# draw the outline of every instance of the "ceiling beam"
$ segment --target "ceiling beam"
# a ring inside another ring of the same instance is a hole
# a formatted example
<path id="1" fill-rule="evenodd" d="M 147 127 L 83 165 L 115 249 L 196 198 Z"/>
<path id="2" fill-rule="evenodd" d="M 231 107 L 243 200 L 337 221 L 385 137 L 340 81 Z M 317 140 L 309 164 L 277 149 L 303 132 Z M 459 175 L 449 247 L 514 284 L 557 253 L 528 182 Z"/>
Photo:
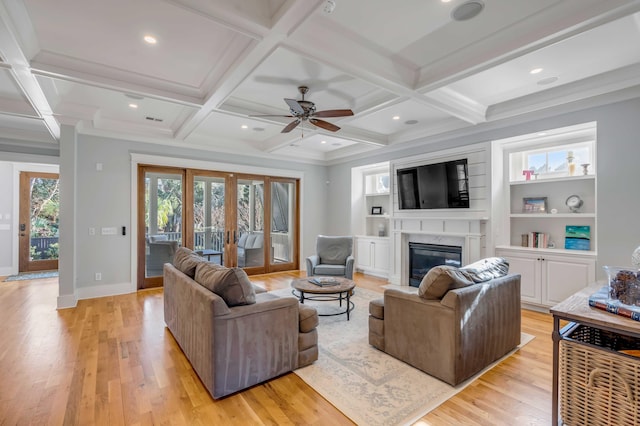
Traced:
<path id="1" fill-rule="evenodd" d="M 2 52 L 4 61 L 11 66 L 11 73 L 27 100 L 38 113 L 50 133 L 55 140 L 59 141 L 60 135 L 60 126 L 54 117 L 53 112 L 35 76 L 31 73 L 29 61 L 22 49 L 18 37 L 18 31 L 14 25 L 10 14 L 3 0 L 0 4 L 0 52 Z"/>
<path id="2" fill-rule="evenodd" d="M 324 0 L 315 0 L 311 1 L 300 1 L 292 2 L 288 8 L 282 12 L 282 15 L 260 42 L 256 41 L 252 42 L 245 52 L 212 89 L 211 93 L 204 103 L 201 109 L 181 126 L 176 133 L 176 139 L 185 139 L 205 120 L 209 113 L 218 108 L 233 92 L 276 48 L 279 44 L 312 15 L 315 10 L 322 4 Z"/>

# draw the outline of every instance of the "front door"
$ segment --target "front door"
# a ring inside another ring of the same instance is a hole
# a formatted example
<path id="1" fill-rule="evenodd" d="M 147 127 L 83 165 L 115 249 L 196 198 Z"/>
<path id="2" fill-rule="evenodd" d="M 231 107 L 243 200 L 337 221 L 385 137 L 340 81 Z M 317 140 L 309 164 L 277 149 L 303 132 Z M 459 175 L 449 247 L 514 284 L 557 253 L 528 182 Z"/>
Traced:
<path id="1" fill-rule="evenodd" d="M 59 184 L 59 178 L 58 174 L 36 172 L 20 172 L 19 229 L 19 271 L 24 272 L 48 270 L 54 270 L 58 269 Z"/>

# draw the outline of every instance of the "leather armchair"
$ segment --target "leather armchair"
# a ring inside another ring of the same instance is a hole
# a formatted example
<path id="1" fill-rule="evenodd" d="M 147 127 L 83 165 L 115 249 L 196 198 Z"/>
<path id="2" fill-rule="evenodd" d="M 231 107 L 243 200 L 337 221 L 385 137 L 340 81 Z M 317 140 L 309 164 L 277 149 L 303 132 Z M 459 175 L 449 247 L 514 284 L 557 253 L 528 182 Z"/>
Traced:
<path id="1" fill-rule="evenodd" d="M 512 274 L 481 283 L 450 290 L 439 300 L 428 300 L 417 295 L 393 289 L 384 290 L 384 298 L 370 302 L 369 332 L 369 344 L 404 362 L 454 386 L 466 380 L 515 348 L 520 342 L 521 333 L 520 288 L 520 275 Z"/>
<path id="2" fill-rule="evenodd" d="M 323 236 L 321 235 L 317 237 L 316 246 L 316 254 L 306 258 L 307 276 L 321 275 L 326 276 L 342 276 L 349 279 L 353 279 L 354 258 L 352 254 L 353 250 L 353 238 L 350 236 Z"/>

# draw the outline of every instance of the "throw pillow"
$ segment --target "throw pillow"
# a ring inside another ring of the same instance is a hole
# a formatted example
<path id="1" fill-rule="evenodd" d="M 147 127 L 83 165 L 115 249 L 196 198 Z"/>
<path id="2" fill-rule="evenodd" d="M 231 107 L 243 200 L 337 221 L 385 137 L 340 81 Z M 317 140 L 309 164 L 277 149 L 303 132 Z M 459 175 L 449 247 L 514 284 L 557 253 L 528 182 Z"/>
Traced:
<path id="1" fill-rule="evenodd" d="M 418 291 L 418 295 L 424 299 L 435 300 L 439 300 L 450 290 L 467 286 L 474 283 L 456 268 L 448 265 L 441 265 L 431 268 L 421 281 Z"/>
<path id="2" fill-rule="evenodd" d="M 186 275 L 193 279 L 195 275 L 196 268 L 198 264 L 208 262 L 204 258 L 200 256 L 188 248 L 184 247 L 179 247 L 174 256 L 173 261 L 173 265 L 179 270 Z"/>
<path id="3" fill-rule="evenodd" d="M 257 301 L 253 286 L 244 270 L 240 268 L 225 268 L 218 265 L 207 263 L 200 263 L 196 268 L 195 277 L 195 281 L 222 298 L 229 307 L 253 304 Z"/>
<path id="4" fill-rule="evenodd" d="M 509 264 L 506 259 L 498 257 L 489 257 L 491 258 L 486 258 L 460 268 L 462 272 L 476 283 L 484 282 L 507 275 L 509 268 Z"/>

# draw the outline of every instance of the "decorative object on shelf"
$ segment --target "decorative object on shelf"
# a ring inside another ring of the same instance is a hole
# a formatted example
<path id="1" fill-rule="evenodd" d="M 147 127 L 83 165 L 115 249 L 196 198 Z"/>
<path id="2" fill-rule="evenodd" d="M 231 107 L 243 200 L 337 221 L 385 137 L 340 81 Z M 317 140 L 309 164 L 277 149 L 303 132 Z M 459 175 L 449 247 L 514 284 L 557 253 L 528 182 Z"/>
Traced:
<path id="1" fill-rule="evenodd" d="M 568 165 L 568 171 L 570 176 L 574 176 L 575 172 L 575 170 L 576 164 L 572 161 L 574 161 L 574 158 L 573 151 L 568 151 L 567 161 Z"/>
<path id="2" fill-rule="evenodd" d="M 565 249 L 572 250 L 590 250 L 590 226 L 578 225 L 567 225 L 565 229 Z"/>
<path id="3" fill-rule="evenodd" d="M 531 176 L 535 174 L 535 170 L 531 169 L 532 170 L 523 170 L 522 174 L 525 176 L 525 180 L 527 181 L 531 180 Z"/>
<path id="4" fill-rule="evenodd" d="M 554 247 L 555 249 L 555 242 L 550 240 L 549 240 L 547 244 L 547 248 L 553 249 Z"/>
<path id="5" fill-rule="evenodd" d="M 559 211 L 555 208 L 552 208 L 550 211 L 551 214 L 557 214 L 558 212 Z"/>
<path id="6" fill-rule="evenodd" d="M 382 206 L 373 206 L 371 209 L 371 214 L 374 215 L 381 215 L 383 214 L 382 210 Z"/>
<path id="7" fill-rule="evenodd" d="M 523 213 L 547 213 L 547 197 L 527 197 L 523 199 Z"/>
<path id="8" fill-rule="evenodd" d="M 631 258 L 631 260 L 632 264 L 635 268 L 640 270 L 640 246 L 638 246 L 633 252 Z"/>
<path id="9" fill-rule="evenodd" d="M 577 195 L 571 195 L 566 199 L 565 203 L 572 213 L 577 213 L 582 206 L 583 204 L 583 200 Z"/>
<path id="10" fill-rule="evenodd" d="M 380 223 L 379 225 L 378 223 L 378 236 L 380 237 L 384 237 L 386 232 L 384 223 Z"/>
<path id="11" fill-rule="evenodd" d="M 588 168 L 590 164 L 588 163 L 583 163 L 585 164 L 581 164 L 581 166 L 583 169 L 583 175 L 587 175 L 589 174 L 588 172 Z"/>

